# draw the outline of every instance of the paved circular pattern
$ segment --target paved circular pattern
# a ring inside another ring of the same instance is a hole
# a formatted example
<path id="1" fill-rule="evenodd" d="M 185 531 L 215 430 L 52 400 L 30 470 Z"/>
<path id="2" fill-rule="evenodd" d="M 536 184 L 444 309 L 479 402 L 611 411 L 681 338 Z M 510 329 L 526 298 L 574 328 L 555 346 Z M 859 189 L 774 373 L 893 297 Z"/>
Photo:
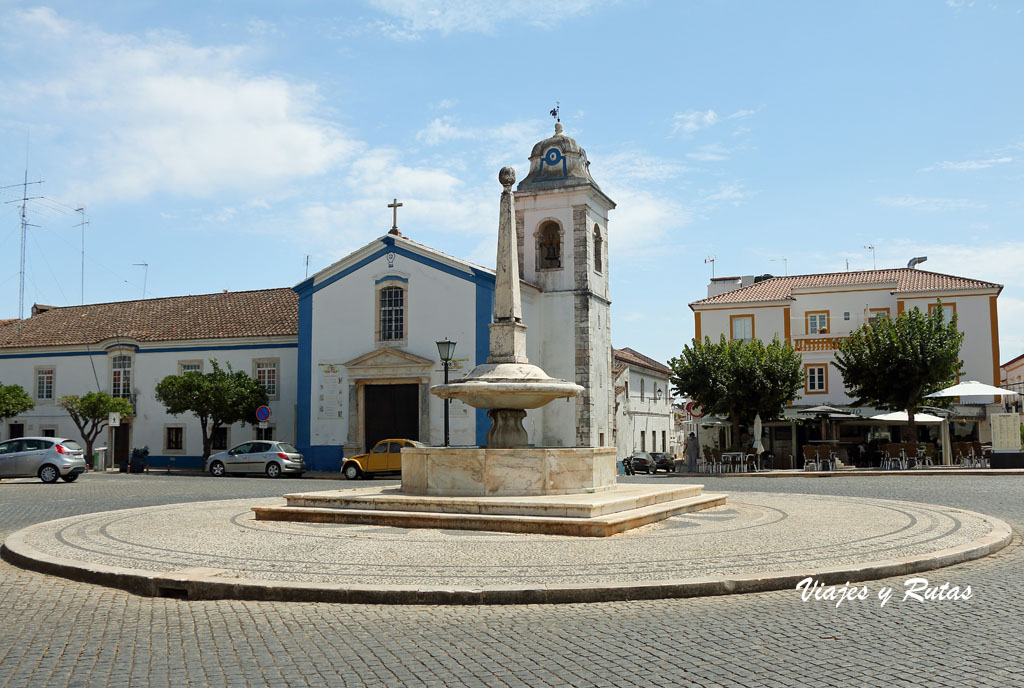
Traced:
<path id="1" fill-rule="evenodd" d="M 606 539 L 335 524 L 312 524 L 254 520 L 251 507 L 280 503 L 280 499 L 236 500 L 174 505 L 98 513 L 39 524 L 9 537 L 7 546 L 25 560 L 58 562 L 64 567 L 146 577 L 162 577 L 251 584 L 262 588 L 326 586 L 451 590 L 571 588 L 578 592 L 565 600 L 580 600 L 579 589 L 598 590 L 661 586 L 660 596 L 708 594 L 789 586 L 794 576 L 830 573 L 833 579 L 865 580 L 901 570 L 923 570 L 981 556 L 1009 542 L 1009 526 L 975 512 L 933 505 L 851 497 L 823 497 L 768 493 L 745 493 L 721 507 L 681 515 Z M 735 580 L 757 580 L 757 588 L 735 587 Z M 678 586 L 696 581 L 702 584 L 683 592 Z M 216 596 L 239 596 L 237 591 Z"/>

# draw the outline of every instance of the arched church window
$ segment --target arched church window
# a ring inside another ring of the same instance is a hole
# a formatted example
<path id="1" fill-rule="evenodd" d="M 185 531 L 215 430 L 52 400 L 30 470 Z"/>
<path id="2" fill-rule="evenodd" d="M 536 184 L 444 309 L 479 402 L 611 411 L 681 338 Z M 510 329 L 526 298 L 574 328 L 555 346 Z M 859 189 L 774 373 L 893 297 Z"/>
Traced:
<path id="1" fill-rule="evenodd" d="M 561 258 L 561 229 L 557 222 L 548 221 L 541 224 L 537 234 L 537 242 L 538 256 L 537 265 L 539 269 L 554 269 L 562 267 Z"/>
<path id="2" fill-rule="evenodd" d="M 379 342 L 399 342 L 405 339 L 405 289 L 397 286 L 387 286 L 379 289 Z"/>
<path id="3" fill-rule="evenodd" d="M 603 240 L 602 240 L 599 226 L 595 224 L 593 233 L 594 249 L 594 258 L 595 272 L 600 273 L 602 272 L 603 260 Z"/>

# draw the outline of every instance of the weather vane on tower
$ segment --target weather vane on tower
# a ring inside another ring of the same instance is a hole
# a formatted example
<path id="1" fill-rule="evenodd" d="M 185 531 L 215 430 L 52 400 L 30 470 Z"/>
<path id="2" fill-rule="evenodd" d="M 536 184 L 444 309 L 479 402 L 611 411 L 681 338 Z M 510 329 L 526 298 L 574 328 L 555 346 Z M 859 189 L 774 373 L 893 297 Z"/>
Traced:
<path id="1" fill-rule="evenodd" d="M 560 110 L 560 103 L 556 101 L 556 107 L 550 111 L 550 115 L 556 120 L 556 123 L 560 122 L 560 116 L 559 118 Z"/>

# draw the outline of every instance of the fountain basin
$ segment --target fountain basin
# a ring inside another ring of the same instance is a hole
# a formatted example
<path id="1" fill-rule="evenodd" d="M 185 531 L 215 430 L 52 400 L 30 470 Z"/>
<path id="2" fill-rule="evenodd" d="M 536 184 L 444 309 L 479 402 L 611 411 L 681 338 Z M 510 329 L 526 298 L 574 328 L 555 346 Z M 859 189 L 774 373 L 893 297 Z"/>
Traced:
<path id="1" fill-rule="evenodd" d="M 600 492 L 614 489 L 616 484 L 616 449 L 611 447 L 533 448 L 499 449 L 471 447 L 405 448 L 402 452 L 402 494 L 445 496 L 532 496 L 578 494 Z"/>

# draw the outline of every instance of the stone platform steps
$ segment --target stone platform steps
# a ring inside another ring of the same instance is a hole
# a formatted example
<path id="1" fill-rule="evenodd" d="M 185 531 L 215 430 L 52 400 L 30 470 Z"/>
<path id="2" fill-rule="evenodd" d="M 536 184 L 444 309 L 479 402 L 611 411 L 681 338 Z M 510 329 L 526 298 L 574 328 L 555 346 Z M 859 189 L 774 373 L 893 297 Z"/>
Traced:
<path id="1" fill-rule="evenodd" d="M 286 495 L 287 506 L 254 507 L 256 520 L 264 520 L 358 524 L 413 528 L 429 528 L 565 535 L 591 537 L 605 537 L 680 514 L 722 505 L 726 500 L 726 494 L 703 494 L 700 484 L 663 487 L 640 485 L 622 485 L 613 490 L 586 494 L 520 497 L 441 497 L 405 495 L 395 488 L 382 488 L 354 491 L 339 491 Z"/>

